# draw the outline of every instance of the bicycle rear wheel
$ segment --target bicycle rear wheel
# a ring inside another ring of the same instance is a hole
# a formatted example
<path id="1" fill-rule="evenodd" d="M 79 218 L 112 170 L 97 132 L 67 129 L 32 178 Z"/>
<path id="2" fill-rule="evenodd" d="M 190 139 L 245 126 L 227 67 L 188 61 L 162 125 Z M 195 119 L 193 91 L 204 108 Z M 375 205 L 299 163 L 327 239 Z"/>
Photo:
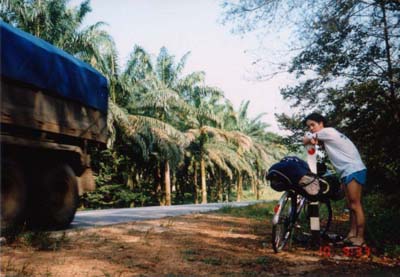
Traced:
<path id="1" fill-rule="evenodd" d="M 281 197 L 278 203 L 274 209 L 274 214 L 272 222 L 272 246 L 275 253 L 277 253 L 283 249 L 287 244 L 290 238 L 293 229 L 293 225 L 295 217 L 296 211 L 296 200 L 291 193 L 285 192 Z"/>
<path id="2" fill-rule="evenodd" d="M 296 221 L 296 232 L 295 237 L 297 241 L 305 242 L 307 235 L 311 239 L 310 216 L 309 203 L 310 202 L 306 201 L 304 207 L 303 212 L 299 213 L 298 217 Z M 332 210 L 331 205 L 329 201 L 319 202 L 318 208 L 320 229 L 321 238 L 325 237 L 330 227 L 332 220 Z"/>
<path id="3" fill-rule="evenodd" d="M 321 236 L 323 239 L 326 235 L 330 227 L 332 220 L 332 209 L 331 204 L 329 200 L 322 202 L 319 203 L 319 208 L 320 226 L 320 230 Z"/>

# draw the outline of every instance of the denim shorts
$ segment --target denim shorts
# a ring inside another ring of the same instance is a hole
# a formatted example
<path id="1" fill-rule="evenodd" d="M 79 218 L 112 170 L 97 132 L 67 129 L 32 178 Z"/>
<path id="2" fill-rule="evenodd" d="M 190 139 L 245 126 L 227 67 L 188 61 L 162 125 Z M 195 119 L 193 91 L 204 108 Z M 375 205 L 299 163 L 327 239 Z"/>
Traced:
<path id="1" fill-rule="evenodd" d="M 341 183 L 347 186 L 353 179 L 359 184 L 363 186 L 366 184 L 367 171 L 368 170 L 364 169 L 363 170 L 352 173 L 349 175 L 342 178 L 341 179 Z"/>

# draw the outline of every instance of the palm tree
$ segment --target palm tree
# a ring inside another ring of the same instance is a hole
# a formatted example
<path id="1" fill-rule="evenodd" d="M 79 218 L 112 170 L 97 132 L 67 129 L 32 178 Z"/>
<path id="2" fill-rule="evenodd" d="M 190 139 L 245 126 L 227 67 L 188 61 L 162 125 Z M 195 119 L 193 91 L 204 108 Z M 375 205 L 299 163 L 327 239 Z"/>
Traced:
<path id="1" fill-rule="evenodd" d="M 149 55 L 141 47 L 135 46 L 130 59 L 127 64 L 127 68 L 123 73 L 121 79 L 125 81 L 124 86 L 129 88 L 131 92 L 131 100 L 127 106 L 129 114 L 137 116 L 141 118 L 146 117 L 147 123 L 164 122 L 164 129 L 151 125 L 150 130 L 159 138 L 156 142 L 157 148 L 157 156 L 161 163 L 164 170 L 164 181 L 165 205 L 171 205 L 170 161 L 173 160 L 177 161 L 182 160 L 183 150 L 187 142 L 181 132 L 178 136 L 172 137 L 164 131 L 174 129 L 175 135 L 180 132 L 174 126 L 180 127 L 182 120 L 190 121 L 191 117 L 186 115 L 193 114 L 194 110 L 179 94 L 178 89 L 188 82 L 188 78 L 180 79 L 180 75 L 184 66 L 187 55 L 185 55 L 176 65 L 173 56 L 169 55 L 165 47 L 161 48 L 160 52 L 154 65 Z M 179 151 L 171 151 L 174 149 L 179 149 Z"/>
<path id="2" fill-rule="evenodd" d="M 182 133 L 171 125 L 155 118 L 136 114 L 130 114 L 125 110 L 114 103 L 110 100 L 109 112 L 110 110 L 110 121 L 108 125 L 111 127 L 110 133 L 115 135 L 115 126 L 118 126 L 127 135 L 127 139 L 133 142 L 135 146 L 140 148 L 145 160 L 148 159 L 148 155 L 154 155 L 162 160 L 167 159 L 172 160 L 181 159 L 183 154 L 183 149 L 187 143 L 186 138 Z M 167 205 L 171 204 L 170 188 L 169 163 L 167 163 L 164 168 L 165 199 L 160 203 Z"/>
<path id="3" fill-rule="evenodd" d="M 206 165 L 218 167 L 221 170 L 231 179 L 233 178 L 232 168 L 238 171 L 244 171 L 251 175 L 252 171 L 251 167 L 244 157 L 246 152 L 252 143 L 251 139 L 242 133 L 234 131 L 232 132 L 208 126 L 202 126 L 197 129 L 191 129 L 187 131 L 187 136 L 191 141 L 191 145 L 190 149 L 197 151 L 195 155 L 199 161 L 200 166 L 201 186 L 202 203 L 207 203 L 206 176 Z M 220 192 L 220 188 L 218 188 L 218 192 Z M 220 182 L 216 183 L 220 185 Z"/>
<path id="4" fill-rule="evenodd" d="M 252 179 L 251 177 L 252 189 L 259 199 L 259 184 L 263 182 L 265 172 L 271 165 L 275 161 L 281 158 L 284 153 L 284 149 L 281 147 L 275 144 L 273 139 L 265 130 L 270 126 L 266 123 L 261 121 L 261 119 L 266 113 L 261 113 L 251 120 L 248 115 L 248 110 L 250 101 L 243 101 L 240 106 L 237 115 L 236 121 L 228 127 L 241 132 L 249 136 L 253 140 L 253 145 L 250 150 L 250 155 L 247 156 L 252 160 L 254 174 Z M 242 183 L 238 182 L 238 188 Z M 238 199 L 240 196 L 238 192 Z M 241 188 L 237 189 L 241 191 Z"/>

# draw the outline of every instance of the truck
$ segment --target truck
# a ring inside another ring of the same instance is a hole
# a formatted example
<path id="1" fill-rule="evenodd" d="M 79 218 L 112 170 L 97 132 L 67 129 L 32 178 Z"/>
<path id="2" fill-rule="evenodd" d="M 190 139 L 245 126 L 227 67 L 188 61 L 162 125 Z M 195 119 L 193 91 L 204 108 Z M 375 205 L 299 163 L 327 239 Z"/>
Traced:
<path id="1" fill-rule="evenodd" d="M 1 236 L 19 229 L 24 226 L 36 230 L 56 230 L 68 227 L 73 219 L 79 204 L 79 195 L 95 189 L 93 172 L 90 166 L 90 149 L 105 149 L 107 134 L 108 86 L 106 77 L 89 65 L 47 42 L 10 25 L 0 20 L 1 48 L 1 99 L 0 137 L 1 145 Z"/>

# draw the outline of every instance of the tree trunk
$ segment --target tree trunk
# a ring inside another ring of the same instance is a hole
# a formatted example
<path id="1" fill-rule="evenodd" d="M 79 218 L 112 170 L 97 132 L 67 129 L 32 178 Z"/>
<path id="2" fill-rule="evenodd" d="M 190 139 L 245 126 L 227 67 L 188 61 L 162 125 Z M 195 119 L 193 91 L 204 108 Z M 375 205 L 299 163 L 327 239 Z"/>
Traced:
<path id="1" fill-rule="evenodd" d="M 162 183 L 161 185 L 162 180 L 161 176 L 161 172 L 159 164 L 156 165 L 156 166 L 154 178 L 155 184 L 155 195 L 161 207 L 165 205 L 165 198 L 163 197 L 162 188 Z"/>
<path id="2" fill-rule="evenodd" d="M 133 177 L 133 173 L 129 172 L 128 174 L 126 183 L 127 187 L 129 187 L 132 191 L 134 187 Z"/>
<path id="3" fill-rule="evenodd" d="M 256 199 L 259 200 L 260 198 L 260 179 L 257 178 L 256 181 Z"/>
<path id="4" fill-rule="evenodd" d="M 181 188 L 179 188 L 183 185 L 181 184 L 178 185 L 177 181 L 177 177 L 173 170 L 170 170 L 171 180 L 171 204 L 172 202 L 172 194 L 175 193 L 175 198 L 177 202 L 175 203 L 179 203 L 182 198 L 183 200 L 183 194 L 181 194 Z"/>
<path id="5" fill-rule="evenodd" d="M 194 162 L 194 189 L 193 187 L 194 191 L 193 190 L 194 194 L 194 202 L 195 204 L 199 204 L 198 199 L 198 181 L 197 166 L 197 162 Z"/>
<path id="6" fill-rule="evenodd" d="M 218 173 L 217 190 L 217 196 L 218 202 L 223 202 L 223 195 L 222 180 L 221 171 L 219 168 Z"/>
<path id="7" fill-rule="evenodd" d="M 170 206 L 171 204 L 171 188 L 170 171 L 169 162 L 167 161 L 165 161 L 164 174 L 165 196 L 165 204 L 166 206 Z"/>
<path id="8" fill-rule="evenodd" d="M 256 182 L 255 178 L 252 177 L 251 180 L 251 186 L 252 192 L 255 196 L 256 192 Z"/>
<path id="9" fill-rule="evenodd" d="M 170 172 L 170 176 L 171 188 L 171 193 L 177 192 L 178 188 L 176 183 L 176 179 L 174 174 L 171 170 Z"/>
<path id="10" fill-rule="evenodd" d="M 230 201 L 230 197 L 232 190 L 232 183 L 233 181 L 231 177 L 229 180 L 229 181 L 227 189 L 226 200 L 226 202 L 229 202 Z"/>
<path id="11" fill-rule="evenodd" d="M 240 202 L 242 197 L 243 181 L 243 177 L 241 173 L 239 171 L 238 175 L 237 190 L 237 202 Z"/>
<path id="12" fill-rule="evenodd" d="M 126 182 L 127 187 L 128 187 L 132 190 L 134 189 L 135 185 L 136 177 L 135 179 L 136 174 L 134 169 L 135 168 L 131 167 L 128 172 L 128 174 Z"/>
<path id="13" fill-rule="evenodd" d="M 202 204 L 206 204 L 207 202 L 207 196 L 206 179 L 206 173 L 205 162 L 203 158 L 201 158 L 200 166 L 201 174 L 201 184 Z"/>
<path id="14" fill-rule="evenodd" d="M 387 74 L 389 85 L 390 94 L 392 101 L 392 103 L 391 103 L 394 108 L 394 112 L 396 117 L 397 117 L 397 121 L 400 120 L 400 111 L 398 103 L 399 102 L 396 96 L 395 89 L 392 61 L 391 58 L 391 48 L 390 44 L 388 27 L 386 15 L 386 11 L 385 2 L 381 0 L 380 4 L 382 12 L 382 19 L 384 35 L 386 55 L 387 67 Z"/>
<path id="15" fill-rule="evenodd" d="M 179 193 L 179 199 L 180 203 L 184 204 L 185 200 L 185 192 L 189 191 L 188 188 L 187 182 L 186 182 L 182 179 L 175 176 L 175 182 L 177 190 L 177 196 Z M 186 178 L 185 179 L 186 181 Z"/>

